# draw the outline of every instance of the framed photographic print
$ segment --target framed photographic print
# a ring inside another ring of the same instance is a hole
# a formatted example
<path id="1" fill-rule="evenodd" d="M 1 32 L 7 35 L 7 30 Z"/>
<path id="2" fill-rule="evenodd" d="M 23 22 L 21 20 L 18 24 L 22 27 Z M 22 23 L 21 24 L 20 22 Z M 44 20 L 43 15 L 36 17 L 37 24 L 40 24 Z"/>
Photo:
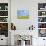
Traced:
<path id="1" fill-rule="evenodd" d="M 17 10 L 17 18 L 20 19 L 28 19 L 29 17 L 29 10 Z"/>

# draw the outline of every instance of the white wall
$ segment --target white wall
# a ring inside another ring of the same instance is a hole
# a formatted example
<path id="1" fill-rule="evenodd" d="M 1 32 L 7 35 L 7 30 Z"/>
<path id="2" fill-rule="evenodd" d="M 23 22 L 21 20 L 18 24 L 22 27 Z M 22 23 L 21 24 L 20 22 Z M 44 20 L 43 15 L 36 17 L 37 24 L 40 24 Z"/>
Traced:
<path id="1" fill-rule="evenodd" d="M 38 29 L 37 31 L 38 23 L 38 17 L 37 19 L 38 15 L 38 3 L 46 3 L 46 0 L 11 0 L 11 22 L 15 24 L 13 25 L 16 25 L 17 30 L 15 30 L 19 32 L 20 29 L 23 33 L 22 29 L 23 30 L 28 30 L 28 27 L 33 24 L 35 27 L 35 31 L 34 29 L 33 34 L 34 38 L 32 39 L 33 41 L 33 46 L 42 46 L 37 43 L 43 43 L 42 39 L 41 41 L 42 38 L 38 38 Z M 29 16 L 30 14 L 29 19 L 17 19 L 17 15 L 16 12 L 17 14 L 17 9 L 23 9 L 21 8 L 29 9 Z M 21 33 L 21 32 L 20 31 L 20 33 Z M 25 33 L 26 33 L 26 32 L 25 31 Z"/>
<path id="2" fill-rule="evenodd" d="M 38 11 L 37 12 L 38 8 L 38 3 L 43 2 L 43 3 L 46 2 L 46 0 L 11 0 L 11 22 L 15 24 L 13 25 L 16 25 L 17 30 L 26 30 L 30 27 L 28 26 L 34 25 L 37 29 L 37 21 L 38 23 L 37 19 Z M 20 9 L 24 9 L 22 8 L 29 10 L 29 19 L 17 19 L 17 10 Z"/>
<path id="3" fill-rule="evenodd" d="M 11 1 L 11 15 L 12 16 L 11 19 L 12 21 L 11 22 L 13 22 L 16 25 L 17 30 L 27 30 L 29 28 L 29 26 L 31 26 L 33 24 L 35 25 L 34 23 L 34 20 L 35 22 L 38 23 L 36 22 L 37 21 L 37 16 L 36 15 L 38 14 L 36 13 L 37 12 L 37 2 L 34 1 L 31 1 L 31 0 L 13 0 Z M 17 19 L 17 14 L 16 14 L 18 9 L 23 9 L 23 8 L 29 10 L 29 19 Z M 35 19 L 36 18 L 36 19 Z M 36 20 L 36 21 L 35 20 Z"/>

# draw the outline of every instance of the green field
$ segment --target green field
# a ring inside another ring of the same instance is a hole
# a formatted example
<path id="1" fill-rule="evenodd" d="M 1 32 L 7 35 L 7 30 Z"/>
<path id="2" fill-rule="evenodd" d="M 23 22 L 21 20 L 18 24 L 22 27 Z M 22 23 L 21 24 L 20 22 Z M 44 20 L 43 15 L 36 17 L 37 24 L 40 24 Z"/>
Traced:
<path id="1" fill-rule="evenodd" d="M 18 19 L 29 19 L 29 16 L 17 16 Z"/>

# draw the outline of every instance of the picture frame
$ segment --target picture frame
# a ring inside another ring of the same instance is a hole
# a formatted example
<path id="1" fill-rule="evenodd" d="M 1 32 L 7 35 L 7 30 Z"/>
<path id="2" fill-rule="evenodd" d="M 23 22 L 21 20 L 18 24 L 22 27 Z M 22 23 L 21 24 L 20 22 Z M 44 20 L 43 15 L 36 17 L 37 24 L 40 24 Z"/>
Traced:
<path id="1" fill-rule="evenodd" d="M 25 10 L 21 9 L 23 10 L 19 9 L 21 10 L 17 10 L 17 18 L 20 19 L 29 19 L 29 10 Z"/>

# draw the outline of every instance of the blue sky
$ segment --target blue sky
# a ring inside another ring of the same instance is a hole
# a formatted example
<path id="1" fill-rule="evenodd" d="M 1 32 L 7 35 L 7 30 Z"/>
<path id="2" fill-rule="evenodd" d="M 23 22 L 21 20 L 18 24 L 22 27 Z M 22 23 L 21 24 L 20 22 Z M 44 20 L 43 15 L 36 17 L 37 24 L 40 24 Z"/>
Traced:
<path id="1" fill-rule="evenodd" d="M 29 15 L 29 11 L 27 10 L 17 10 L 17 16 L 28 16 Z"/>

